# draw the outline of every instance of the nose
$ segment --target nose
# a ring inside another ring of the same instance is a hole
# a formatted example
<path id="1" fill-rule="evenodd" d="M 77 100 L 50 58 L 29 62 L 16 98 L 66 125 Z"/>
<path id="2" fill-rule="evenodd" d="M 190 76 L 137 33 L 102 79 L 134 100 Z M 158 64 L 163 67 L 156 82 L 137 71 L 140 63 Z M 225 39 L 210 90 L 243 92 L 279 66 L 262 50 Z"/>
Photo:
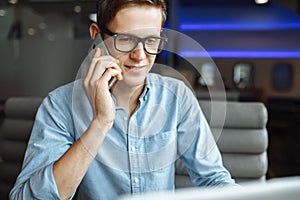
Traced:
<path id="1" fill-rule="evenodd" d="M 130 57 L 133 59 L 138 60 L 143 60 L 146 56 L 146 52 L 144 50 L 142 42 L 139 42 L 136 48 L 130 53 Z"/>

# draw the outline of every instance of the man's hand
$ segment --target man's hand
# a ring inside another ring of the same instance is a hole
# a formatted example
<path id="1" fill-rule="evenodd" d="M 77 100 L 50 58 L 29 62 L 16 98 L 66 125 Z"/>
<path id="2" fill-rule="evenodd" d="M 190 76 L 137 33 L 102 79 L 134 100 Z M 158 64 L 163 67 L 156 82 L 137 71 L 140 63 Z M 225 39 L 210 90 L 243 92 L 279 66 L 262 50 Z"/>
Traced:
<path id="1" fill-rule="evenodd" d="M 101 49 L 97 48 L 93 57 L 86 76 L 83 82 L 83 86 L 86 94 L 91 104 L 93 111 L 94 115 L 94 119 L 98 123 L 99 127 L 103 127 L 112 126 L 115 116 L 115 109 L 114 105 L 109 89 L 109 81 L 112 77 L 116 77 L 119 81 L 123 78 L 121 73 L 121 69 L 118 64 L 118 61 L 112 57 L 108 55 L 102 56 Z"/>

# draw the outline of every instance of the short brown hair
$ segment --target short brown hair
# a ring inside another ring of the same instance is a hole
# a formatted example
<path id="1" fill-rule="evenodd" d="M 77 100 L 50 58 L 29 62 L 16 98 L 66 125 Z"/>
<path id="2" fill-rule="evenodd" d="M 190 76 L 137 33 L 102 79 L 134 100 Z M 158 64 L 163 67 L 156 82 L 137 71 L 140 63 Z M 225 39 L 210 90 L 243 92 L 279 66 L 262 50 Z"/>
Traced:
<path id="1" fill-rule="evenodd" d="M 167 11 L 166 4 L 165 0 L 98 0 L 97 3 L 97 24 L 100 26 L 106 26 L 115 16 L 118 11 L 123 8 L 130 5 L 135 5 L 150 6 L 160 8 L 162 12 L 162 26 L 163 26 L 166 20 Z"/>

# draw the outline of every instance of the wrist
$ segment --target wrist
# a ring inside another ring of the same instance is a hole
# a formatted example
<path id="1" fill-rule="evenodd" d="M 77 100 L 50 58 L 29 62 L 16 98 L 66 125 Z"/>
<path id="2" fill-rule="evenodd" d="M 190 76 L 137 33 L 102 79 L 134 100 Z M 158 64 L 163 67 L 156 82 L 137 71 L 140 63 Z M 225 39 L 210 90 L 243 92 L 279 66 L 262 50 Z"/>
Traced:
<path id="1" fill-rule="evenodd" d="M 100 119 L 94 118 L 96 119 L 93 119 L 90 125 L 90 128 L 93 130 L 97 131 L 99 134 L 99 132 L 105 135 L 106 135 L 106 134 L 111 128 L 113 124 L 113 121 L 109 122 L 105 122 L 98 120 Z"/>

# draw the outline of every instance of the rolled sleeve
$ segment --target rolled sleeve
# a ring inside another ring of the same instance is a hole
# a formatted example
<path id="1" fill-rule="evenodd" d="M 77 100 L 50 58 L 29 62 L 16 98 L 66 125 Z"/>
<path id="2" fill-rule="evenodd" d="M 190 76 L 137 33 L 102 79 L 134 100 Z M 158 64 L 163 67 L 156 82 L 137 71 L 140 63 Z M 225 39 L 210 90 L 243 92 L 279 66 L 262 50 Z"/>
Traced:
<path id="1" fill-rule="evenodd" d="M 54 162 L 60 158 L 70 147 L 74 141 L 74 134 L 69 132 L 73 130 L 71 125 L 72 121 L 70 113 L 67 109 L 70 109 L 67 102 L 70 102 L 67 97 L 62 97 L 60 93 L 56 91 L 55 95 L 50 93 L 48 97 L 46 97 L 38 110 L 24 159 L 21 173 L 19 175 L 10 193 L 10 199 L 60 199 L 58 191 L 52 171 Z M 60 101 L 55 100 L 57 96 L 60 96 Z"/>

